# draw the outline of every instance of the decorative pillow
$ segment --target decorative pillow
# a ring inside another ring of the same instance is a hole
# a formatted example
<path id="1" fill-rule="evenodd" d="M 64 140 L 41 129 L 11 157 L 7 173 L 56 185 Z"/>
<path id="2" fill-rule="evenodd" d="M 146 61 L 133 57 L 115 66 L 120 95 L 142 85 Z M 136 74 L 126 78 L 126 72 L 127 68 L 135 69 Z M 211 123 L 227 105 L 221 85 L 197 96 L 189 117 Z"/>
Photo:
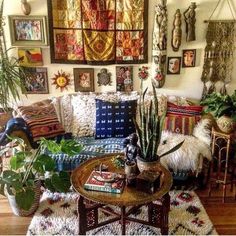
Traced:
<path id="1" fill-rule="evenodd" d="M 202 106 L 198 105 L 181 106 L 173 104 L 173 103 L 168 102 L 167 105 L 167 115 L 177 115 L 182 116 L 180 115 L 187 116 L 200 116 L 202 112 L 203 108 Z"/>
<path id="2" fill-rule="evenodd" d="M 137 100 L 123 101 L 116 103 L 107 102 L 102 100 L 96 99 L 96 131 L 95 138 L 124 137 L 126 137 L 132 133 L 135 132 L 135 127 L 133 122 L 133 118 L 134 120 L 136 114 Z"/>
<path id="3" fill-rule="evenodd" d="M 24 119 L 28 125 L 31 131 L 33 138 L 34 141 L 40 140 L 41 137 L 50 138 L 56 137 L 58 135 L 64 134 L 65 132 L 62 126 L 59 122 L 57 116 L 54 106 L 51 104 L 47 106 L 25 106 L 19 107 L 19 110 L 20 114 Z"/>
<path id="4" fill-rule="evenodd" d="M 192 135 L 194 128 L 197 123 L 201 118 L 200 116 L 180 116 L 170 115 L 165 118 L 164 128 L 163 126 L 164 131 L 165 130 L 168 130 L 174 133 L 178 133 L 188 135 Z"/>

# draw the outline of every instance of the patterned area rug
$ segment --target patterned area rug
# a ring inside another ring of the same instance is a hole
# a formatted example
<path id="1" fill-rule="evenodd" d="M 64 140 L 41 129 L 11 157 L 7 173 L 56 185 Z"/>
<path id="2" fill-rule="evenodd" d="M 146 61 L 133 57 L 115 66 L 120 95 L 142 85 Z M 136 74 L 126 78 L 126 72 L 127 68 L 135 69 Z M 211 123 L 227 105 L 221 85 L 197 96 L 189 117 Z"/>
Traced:
<path id="1" fill-rule="evenodd" d="M 76 205 L 77 207 L 76 200 L 78 199 L 78 195 L 74 193 L 68 194 L 53 194 L 45 192 L 42 197 L 40 206 L 34 216 L 28 229 L 27 235 L 78 235 L 78 223 Z M 192 191 L 170 191 L 171 201 L 171 210 L 169 214 L 169 235 L 215 235 L 217 234 L 210 220 L 197 195 Z M 127 222 L 126 230 L 126 234 L 131 235 L 160 235 L 159 229 L 132 222 Z M 121 228 L 118 222 L 116 222 L 87 232 L 88 235 L 121 235 Z M 147 207 L 142 207 L 140 211 L 136 212 L 135 217 L 145 219 L 147 215 Z M 107 219 L 107 215 L 102 212 L 99 212 L 99 220 Z"/>

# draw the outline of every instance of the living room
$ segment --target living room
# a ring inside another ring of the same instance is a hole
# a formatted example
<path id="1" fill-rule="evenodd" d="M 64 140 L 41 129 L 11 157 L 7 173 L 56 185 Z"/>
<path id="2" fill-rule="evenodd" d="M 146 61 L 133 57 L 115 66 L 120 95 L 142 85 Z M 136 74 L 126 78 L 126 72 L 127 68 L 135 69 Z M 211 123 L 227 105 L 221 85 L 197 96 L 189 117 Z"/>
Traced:
<path id="1" fill-rule="evenodd" d="M 157 224 L 163 231 L 156 231 L 141 224 L 138 231 L 132 231 L 137 225 L 123 211 L 118 218 L 117 227 L 122 226 L 122 231 L 115 231 L 116 226 L 100 230 L 93 229 L 90 234 L 158 234 L 157 232 L 164 234 L 236 234 L 236 203 L 234 197 L 235 190 L 235 164 L 230 160 L 235 158 L 234 127 L 231 131 L 222 132 L 218 130 L 219 122 L 215 120 L 223 115 L 214 113 L 218 105 L 227 97 L 227 101 L 234 101 L 226 111 L 233 117 L 236 113 L 236 77 L 236 63 L 234 55 L 236 4 L 234 0 L 195 0 L 195 4 L 190 1 L 132 0 L 75 1 L 65 0 L 13 0 L 4 2 L 3 11 L 5 42 L 9 57 L 20 58 L 19 65 L 23 66 L 24 81 L 22 90 L 18 86 L 19 98 L 11 98 L 7 104 L 15 110 L 13 120 L 2 127 L 0 139 L 0 154 L 4 169 L 9 165 L 12 146 L 3 142 L 3 134 L 18 134 L 32 148 L 37 148 L 36 142 L 42 137 L 54 138 L 59 136 L 57 150 L 73 149 L 77 150 L 76 157 L 70 159 L 58 153 L 54 155 L 57 170 L 71 172 L 96 157 L 112 156 L 116 165 L 120 164 L 118 154 L 122 151 L 124 139 L 133 132 L 129 131 L 128 121 L 133 119 L 126 115 L 123 129 L 121 119 L 115 119 L 118 107 L 110 103 L 114 102 L 119 104 L 119 108 L 133 114 L 133 107 L 152 103 L 155 108 L 155 93 L 159 104 L 155 113 L 159 116 L 166 115 L 164 129 L 178 132 L 164 132 L 160 138 L 159 156 L 177 145 L 179 149 L 172 154 L 160 158 L 162 164 L 171 170 L 174 185 L 164 183 L 170 195 L 169 228 L 167 220 Z M 77 219 L 83 212 L 83 203 L 76 213 L 78 195 L 70 195 L 50 194 L 46 190 L 36 211 L 28 217 L 14 215 L 6 197 L 0 194 L 0 235 L 25 234 L 86 234 L 86 228 L 80 227 Z M 227 152 L 223 151 L 222 158 L 229 160 L 229 173 L 227 168 L 220 169 L 223 174 L 231 174 L 231 180 L 218 181 L 219 189 L 212 188 L 213 177 L 209 173 L 213 162 L 212 154 L 220 136 L 228 146 Z M 117 132 L 116 136 L 110 134 L 108 129 L 101 124 L 104 106 L 112 108 L 112 114 Z M 106 205 L 110 200 L 107 193 L 94 193 L 92 197 L 83 189 L 83 197 L 100 202 L 101 195 Z M 28 120 L 29 114 L 41 111 L 41 131 L 37 125 Z M 71 135 L 81 138 L 79 145 L 87 148 L 82 150 L 74 143 L 60 144 L 61 136 L 70 141 Z M 190 205 L 185 205 L 187 215 L 175 222 L 181 212 L 173 205 L 182 203 Z M 160 212 L 165 215 L 169 197 L 163 194 L 164 202 Z M 47 113 L 55 123 L 49 128 L 45 128 Z M 159 189 L 153 194 L 149 194 L 145 202 L 152 202 L 156 194 L 160 198 Z M 202 116 L 202 111 L 207 108 L 217 117 Z M 140 217 L 153 215 L 139 209 L 135 214 Z M 140 204 L 145 201 L 137 197 L 131 205 L 127 200 L 127 206 Z M 190 168 L 195 173 L 186 181 L 185 174 Z M 146 87 L 150 88 L 144 96 L 144 104 L 139 95 Z M 80 182 L 71 180 L 75 190 L 79 189 Z M 137 125 L 133 127 L 136 131 L 141 119 L 137 118 Z M 6 95 L 4 89 L 0 89 L 1 96 Z M 210 125 L 215 127 L 206 131 L 205 127 Z M 2 154 L 5 144 L 9 150 Z M 192 228 L 187 223 L 191 216 Z M 65 149 L 59 145 L 68 145 L 72 145 Z M 5 117 L 0 112 L 0 122 Z M 236 124 L 231 121 L 226 128 Z M 63 213 L 69 218 L 63 221 Z M 168 146 L 168 140 L 172 140 L 172 145 Z M 95 135 L 96 140 L 87 138 Z M 56 229 L 56 222 L 62 226 Z M 57 212 L 59 202 L 61 212 Z M 149 141 L 154 139 L 151 133 Z M 152 84 L 156 92 L 152 92 Z M 215 91 L 222 94 L 216 96 Z M 111 208 L 103 211 L 111 212 Z M 135 147 L 143 146 L 136 143 Z M 102 17 L 108 17 L 103 22 Z M 232 192 L 229 185 L 234 187 Z M 51 145 L 45 141 L 44 145 Z M 3 46 L 3 36 L 1 40 Z"/>

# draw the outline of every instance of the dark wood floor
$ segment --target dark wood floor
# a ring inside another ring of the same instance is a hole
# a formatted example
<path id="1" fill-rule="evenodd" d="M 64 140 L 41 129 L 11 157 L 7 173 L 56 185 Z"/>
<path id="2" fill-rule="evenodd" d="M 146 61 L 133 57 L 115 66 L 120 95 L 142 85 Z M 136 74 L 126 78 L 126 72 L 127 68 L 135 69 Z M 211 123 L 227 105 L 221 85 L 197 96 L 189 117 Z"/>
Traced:
<path id="1" fill-rule="evenodd" d="M 210 200 L 207 196 L 207 190 L 197 190 L 196 192 L 200 198 L 207 212 L 217 231 L 221 235 L 231 235 L 236 234 L 236 202 L 233 198 L 233 194 L 228 190 L 226 202 L 224 205 L 221 198 L 222 190 L 220 189 L 212 193 Z M 33 217 L 18 217 L 13 215 L 9 206 L 6 198 L 0 196 L 0 235 L 25 235 L 27 231 L 28 226 L 32 218 Z"/>

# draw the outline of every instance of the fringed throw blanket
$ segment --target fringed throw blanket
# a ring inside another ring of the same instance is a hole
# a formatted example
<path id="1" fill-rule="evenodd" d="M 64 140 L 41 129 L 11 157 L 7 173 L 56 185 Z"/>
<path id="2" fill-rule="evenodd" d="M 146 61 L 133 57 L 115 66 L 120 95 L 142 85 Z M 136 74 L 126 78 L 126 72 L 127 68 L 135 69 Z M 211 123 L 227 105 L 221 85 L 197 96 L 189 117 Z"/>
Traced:
<path id="1" fill-rule="evenodd" d="M 138 1 L 128 0 L 48 0 L 49 23 L 51 54 L 51 61 L 58 63 L 100 64 L 125 63 L 143 63 L 147 62 L 147 22 L 148 0 L 140 0 Z"/>

